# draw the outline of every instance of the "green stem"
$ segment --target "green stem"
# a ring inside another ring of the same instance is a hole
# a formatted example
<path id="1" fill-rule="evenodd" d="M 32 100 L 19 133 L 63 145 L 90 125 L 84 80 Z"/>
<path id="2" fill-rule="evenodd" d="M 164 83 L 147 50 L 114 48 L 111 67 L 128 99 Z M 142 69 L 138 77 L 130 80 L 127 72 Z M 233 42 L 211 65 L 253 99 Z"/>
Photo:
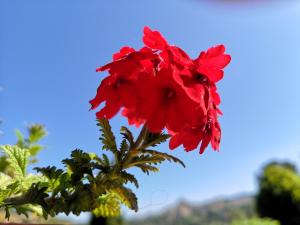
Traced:
<path id="1" fill-rule="evenodd" d="M 132 149 L 130 150 L 135 150 L 139 148 L 143 143 L 145 139 L 145 138 L 149 132 L 148 128 L 147 128 L 146 124 L 145 124 L 142 129 Z"/>
<path id="2" fill-rule="evenodd" d="M 125 158 L 124 157 L 122 169 L 126 169 L 130 167 L 129 165 L 132 158 L 139 153 L 139 149 L 143 144 L 149 132 L 148 128 L 147 127 L 145 123 L 141 130 L 139 135 L 134 144 L 129 150 L 129 152 Z"/>

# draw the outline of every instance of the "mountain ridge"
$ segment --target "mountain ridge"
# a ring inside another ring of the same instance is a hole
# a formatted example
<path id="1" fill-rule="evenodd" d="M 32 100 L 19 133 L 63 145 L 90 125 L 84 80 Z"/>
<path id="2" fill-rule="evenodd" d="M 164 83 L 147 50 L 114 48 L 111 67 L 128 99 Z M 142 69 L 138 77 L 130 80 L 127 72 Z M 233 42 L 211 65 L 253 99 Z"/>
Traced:
<path id="1" fill-rule="evenodd" d="M 246 194 L 244 193 L 231 196 L 222 197 L 218 197 L 213 199 L 198 203 L 182 199 L 165 210 L 161 213 L 157 213 L 149 215 L 146 215 L 140 218 L 136 218 L 128 220 L 128 224 L 133 225 L 137 225 L 141 224 L 146 225 L 225 225 L 229 224 L 234 220 L 252 217 L 256 216 L 255 209 L 254 194 Z"/>

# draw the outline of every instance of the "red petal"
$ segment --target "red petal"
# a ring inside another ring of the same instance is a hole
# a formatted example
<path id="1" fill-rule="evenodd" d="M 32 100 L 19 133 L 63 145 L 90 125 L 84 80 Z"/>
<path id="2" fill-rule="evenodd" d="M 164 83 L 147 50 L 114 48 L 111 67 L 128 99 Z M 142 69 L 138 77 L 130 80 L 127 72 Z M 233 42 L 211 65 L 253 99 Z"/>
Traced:
<path id="1" fill-rule="evenodd" d="M 130 53 L 135 52 L 135 49 L 128 46 L 126 46 L 122 48 L 121 47 L 120 51 L 114 54 L 113 55 L 113 59 L 114 61 L 119 59 L 129 54 Z"/>
<path id="2" fill-rule="evenodd" d="M 150 131 L 154 133 L 158 133 L 162 131 L 166 124 L 166 115 L 163 109 L 157 109 L 155 114 L 151 116 L 149 120 L 147 121 L 147 125 Z"/>
<path id="3" fill-rule="evenodd" d="M 91 105 L 91 110 L 95 109 L 96 108 L 104 101 L 105 101 L 105 97 L 107 93 L 106 89 L 112 77 L 110 76 L 109 76 L 104 79 L 103 79 L 101 83 L 97 89 L 97 93 L 94 99 L 90 100 L 89 102 Z"/>
<path id="4" fill-rule="evenodd" d="M 180 138 L 181 140 L 181 136 L 180 133 L 178 133 L 173 136 L 171 138 L 169 142 L 169 148 L 172 150 L 176 148 L 182 144 Z"/>
<path id="5" fill-rule="evenodd" d="M 210 137 L 211 139 L 210 135 L 206 134 L 202 140 L 199 153 L 202 154 L 203 154 L 210 141 Z"/>
<path id="6" fill-rule="evenodd" d="M 104 108 L 100 110 L 100 111 L 96 113 L 96 117 L 100 119 L 101 118 L 111 119 L 111 118 L 117 114 L 120 109 L 121 105 L 115 102 L 107 101 Z"/>
<path id="7" fill-rule="evenodd" d="M 144 32 L 143 41 L 145 45 L 153 49 L 163 50 L 168 44 L 166 40 L 163 37 L 160 32 L 156 31 L 152 31 L 148 26 L 144 27 Z"/>

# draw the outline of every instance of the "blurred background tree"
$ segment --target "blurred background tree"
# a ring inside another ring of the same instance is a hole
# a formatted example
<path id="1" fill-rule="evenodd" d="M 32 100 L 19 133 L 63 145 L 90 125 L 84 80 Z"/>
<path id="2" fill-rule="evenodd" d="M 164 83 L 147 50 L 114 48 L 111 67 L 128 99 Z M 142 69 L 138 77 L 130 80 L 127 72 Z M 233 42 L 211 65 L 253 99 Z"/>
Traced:
<path id="1" fill-rule="evenodd" d="M 252 219 L 240 220 L 235 221 L 231 224 L 234 225 L 279 225 L 281 224 L 277 221 L 269 219 L 253 218 Z"/>
<path id="2" fill-rule="evenodd" d="M 256 205 L 258 213 L 261 217 L 269 217 L 280 221 L 281 225 L 300 225 L 300 176 L 297 170 L 295 165 L 287 162 L 279 163 L 281 162 L 271 162 L 264 167 L 262 173 L 258 176 L 259 186 L 259 190 L 256 199 Z"/>

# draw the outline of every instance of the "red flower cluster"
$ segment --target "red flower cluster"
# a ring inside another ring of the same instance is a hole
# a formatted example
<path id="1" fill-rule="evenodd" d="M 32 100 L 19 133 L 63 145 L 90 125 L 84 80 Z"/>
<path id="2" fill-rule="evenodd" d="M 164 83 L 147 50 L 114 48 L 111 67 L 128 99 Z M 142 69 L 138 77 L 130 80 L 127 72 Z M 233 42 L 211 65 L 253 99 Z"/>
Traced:
<path id="1" fill-rule="evenodd" d="M 151 132 L 161 132 L 165 127 L 172 136 L 169 145 L 172 150 L 182 144 L 187 151 L 194 150 L 201 142 L 200 151 L 202 154 L 210 142 L 214 150 L 218 150 L 221 136 L 221 130 L 218 121 L 218 116 L 222 112 L 217 108 L 220 103 L 220 98 L 217 92 L 216 84 L 223 76 L 223 68 L 229 63 L 231 59 L 229 55 L 225 54 L 225 47 L 221 45 L 210 48 L 206 52 L 202 52 L 196 59 L 191 59 L 181 48 L 169 44 L 158 31 L 153 31 L 149 28 L 145 26 L 144 31 L 143 41 L 145 45 L 142 49 L 136 50 L 130 47 L 123 47 L 119 52 L 114 54 L 112 62 L 97 69 L 96 72 L 108 71 L 109 76 L 103 79 L 97 91 L 96 97 L 90 101 L 91 105 L 91 109 L 96 109 L 103 101 L 106 105 L 96 114 L 97 118 L 105 118 L 110 119 L 122 109 L 122 115 L 128 118 L 129 124 L 138 126 L 141 124 L 145 124 Z"/>

